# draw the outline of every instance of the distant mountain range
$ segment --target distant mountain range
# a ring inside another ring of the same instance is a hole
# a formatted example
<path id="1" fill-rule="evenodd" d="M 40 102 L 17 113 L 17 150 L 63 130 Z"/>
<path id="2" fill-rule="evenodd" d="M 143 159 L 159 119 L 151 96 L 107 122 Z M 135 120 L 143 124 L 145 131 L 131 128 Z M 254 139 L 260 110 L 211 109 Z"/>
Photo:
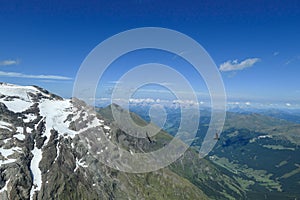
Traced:
<path id="1" fill-rule="evenodd" d="M 227 112 L 226 120 L 223 132 L 219 134 L 219 140 L 213 150 L 208 156 L 209 160 L 218 166 L 223 173 L 236 180 L 245 192 L 248 199 L 295 199 L 300 198 L 300 191 L 299 193 L 300 183 L 300 124 L 294 123 L 300 120 L 299 114 L 296 110 L 292 112 L 277 110 L 259 109 L 254 112 L 239 110 L 235 112 Z M 194 149 L 199 149 L 201 145 L 209 124 L 210 118 L 210 113 L 209 109 L 200 110 L 201 116 L 199 130 L 193 143 Z M 176 134 L 180 123 L 180 109 L 167 108 L 167 121 L 163 128 L 174 136 Z M 149 107 L 144 107 L 132 106 L 131 110 L 139 115 L 149 122 L 150 119 L 148 115 Z"/>
<path id="2" fill-rule="evenodd" d="M 259 109 L 261 110 L 256 110 L 255 112 L 260 114 L 272 117 L 279 119 L 282 119 L 291 122 L 295 123 L 300 124 L 300 110 L 296 109 L 288 109 L 284 110 L 280 109 L 265 109 L 263 110 Z"/>

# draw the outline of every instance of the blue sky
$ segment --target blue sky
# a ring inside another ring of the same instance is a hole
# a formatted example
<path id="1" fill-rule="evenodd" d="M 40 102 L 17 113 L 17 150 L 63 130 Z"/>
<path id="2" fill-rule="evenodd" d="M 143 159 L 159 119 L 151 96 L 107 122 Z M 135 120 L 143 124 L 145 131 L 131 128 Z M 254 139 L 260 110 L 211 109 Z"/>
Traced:
<path id="1" fill-rule="evenodd" d="M 102 41 L 115 34 L 129 29 L 149 26 L 169 28 L 183 33 L 193 38 L 205 48 L 220 69 L 223 79 L 228 98 L 234 100 L 280 102 L 291 103 L 300 102 L 300 39 L 300 1 L 294 1 L 209 1 L 166 1 L 162 2 L 150 0 L 135 0 L 133 1 L 92 1 L 88 3 L 81 1 L 64 2 L 56 1 L 1 1 L 0 12 L 0 81 L 26 85 L 38 85 L 65 97 L 70 97 L 72 93 L 73 81 L 82 62 L 89 52 Z M 107 82 L 115 80 L 114 73 L 107 76 Z M 147 61 L 149 54 L 145 53 L 140 59 Z M 134 63 L 128 56 L 127 64 Z M 182 68 L 183 73 L 190 73 Z"/>

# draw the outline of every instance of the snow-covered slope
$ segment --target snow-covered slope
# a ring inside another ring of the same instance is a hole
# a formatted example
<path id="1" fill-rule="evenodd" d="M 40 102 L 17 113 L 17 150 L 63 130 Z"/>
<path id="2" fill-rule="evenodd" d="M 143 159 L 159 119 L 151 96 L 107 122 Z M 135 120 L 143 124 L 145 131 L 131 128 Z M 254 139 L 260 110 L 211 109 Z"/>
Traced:
<path id="1" fill-rule="evenodd" d="M 0 98 L 1 96 L 0 102 L 4 103 L 8 108 L 10 110 L 14 112 L 20 112 L 24 111 L 33 105 L 34 101 L 33 99 L 33 95 L 35 95 L 39 93 L 44 97 L 45 97 L 49 98 L 49 94 L 46 94 L 37 88 L 33 86 L 19 86 L 5 83 L 1 83 L 0 88 Z"/>
<path id="2" fill-rule="evenodd" d="M 46 154 L 55 154 L 55 159 L 51 162 L 55 163 L 60 156 L 60 143 L 65 140 L 72 139 L 78 134 L 89 129 L 91 127 L 98 127 L 102 129 L 104 125 L 103 119 L 98 119 L 91 109 L 83 109 L 84 106 L 73 102 L 77 100 L 64 99 L 36 86 L 20 86 L 4 83 L 0 83 L 0 161 L 0 169 L 5 171 L 1 172 L 0 183 L 0 199 L 13 198 L 7 191 L 12 189 L 18 180 L 11 178 L 11 174 L 15 169 L 15 164 L 23 167 L 24 157 L 31 158 L 25 166 L 28 165 L 30 174 L 28 178 L 31 179 L 30 189 L 26 188 L 21 189 L 20 195 L 25 198 L 36 199 L 36 192 L 40 191 L 46 182 L 42 176 L 43 173 L 40 166 L 43 159 L 49 159 L 44 157 Z M 74 171 L 81 167 L 85 167 L 84 162 L 81 158 L 76 157 L 75 160 L 76 165 Z M 53 143 L 55 143 L 55 152 L 47 152 Z M 74 122 L 78 122 L 75 127 Z M 70 146 L 74 148 L 74 143 Z M 107 130 L 107 125 L 104 126 Z"/>

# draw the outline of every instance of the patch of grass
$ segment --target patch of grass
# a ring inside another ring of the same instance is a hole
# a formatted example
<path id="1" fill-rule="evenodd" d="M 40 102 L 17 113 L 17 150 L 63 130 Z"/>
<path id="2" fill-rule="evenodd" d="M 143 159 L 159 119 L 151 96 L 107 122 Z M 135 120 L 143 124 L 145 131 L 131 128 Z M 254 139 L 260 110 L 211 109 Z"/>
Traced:
<path id="1" fill-rule="evenodd" d="M 264 170 L 257 170 L 250 168 L 246 165 L 242 165 L 230 162 L 227 158 L 220 158 L 216 156 L 212 156 L 214 158 L 210 157 L 213 162 L 221 167 L 222 167 L 231 172 L 238 175 L 240 178 L 239 178 L 237 179 L 242 187 L 242 188 L 246 189 L 250 189 L 250 186 L 256 183 L 262 186 L 263 186 L 270 191 L 274 190 L 278 191 L 282 191 L 281 184 L 277 181 L 270 179 L 274 175 L 270 173 L 269 174 Z M 247 180 L 240 177 L 245 176 Z M 249 182 L 247 185 L 247 181 Z"/>
<path id="2" fill-rule="evenodd" d="M 283 160 L 285 161 L 281 161 L 278 165 L 275 166 L 278 168 L 283 166 L 289 163 L 287 162 L 289 161 Z"/>
<path id="3" fill-rule="evenodd" d="M 208 197 L 198 188 L 192 184 L 187 180 L 181 177 L 167 169 L 162 169 L 157 171 L 148 173 L 140 174 L 134 174 L 120 173 L 119 176 L 120 179 L 126 188 L 131 188 L 130 190 L 126 189 L 127 195 L 130 199 L 146 199 L 153 200 L 176 199 L 180 200 L 183 199 L 208 199 Z M 123 195 L 121 193 L 117 195 L 119 199 L 123 199 Z"/>
<path id="4" fill-rule="evenodd" d="M 295 166 L 299 167 L 295 169 L 288 173 L 284 174 L 281 178 L 285 178 L 285 179 L 290 177 L 298 173 L 300 173 L 300 166 L 298 165 Z"/>

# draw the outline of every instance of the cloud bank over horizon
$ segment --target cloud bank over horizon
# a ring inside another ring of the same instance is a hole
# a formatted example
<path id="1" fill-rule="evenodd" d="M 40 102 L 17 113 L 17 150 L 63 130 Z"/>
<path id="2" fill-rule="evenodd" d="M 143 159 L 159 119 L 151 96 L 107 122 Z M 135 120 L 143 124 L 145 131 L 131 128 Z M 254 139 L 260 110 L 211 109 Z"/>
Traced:
<path id="1" fill-rule="evenodd" d="M 44 79 L 61 80 L 72 80 L 72 78 L 64 76 L 52 75 L 36 75 L 26 74 L 14 72 L 8 72 L 0 71 L 0 76 L 2 77 L 6 77 L 21 78 L 38 79 Z"/>

